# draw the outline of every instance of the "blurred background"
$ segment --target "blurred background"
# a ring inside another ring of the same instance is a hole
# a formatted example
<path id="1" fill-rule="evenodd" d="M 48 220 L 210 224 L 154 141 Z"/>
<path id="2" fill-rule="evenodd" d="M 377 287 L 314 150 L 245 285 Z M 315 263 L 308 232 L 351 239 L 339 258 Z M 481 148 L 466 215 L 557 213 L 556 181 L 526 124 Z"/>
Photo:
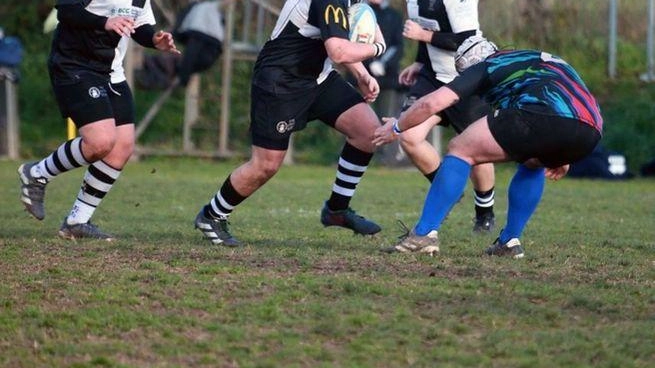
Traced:
<path id="1" fill-rule="evenodd" d="M 602 143 L 607 148 L 623 153 L 633 171 L 655 158 L 655 88 L 649 56 L 649 15 L 652 19 L 652 0 L 480 0 L 479 9 L 482 31 L 501 47 L 541 49 L 563 57 L 578 70 L 600 103 L 605 121 L 605 133 Z M 248 154 L 249 86 L 251 71 L 257 50 L 266 39 L 276 20 L 275 12 L 281 7 L 283 0 L 239 0 L 229 14 L 224 14 L 227 35 L 233 34 L 225 43 L 222 55 L 207 69 L 198 74 L 185 86 L 170 88 L 172 61 L 153 59 L 152 53 L 135 46 L 129 62 L 133 70 L 129 75 L 134 88 L 139 124 L 147 120 L 147 128 L 142 124 L 138 144 L 141 154 L 194 155 L 213 157 L 239 156 Z M 54 1 L 4 0 L 0 3 L 0 23 L 5 37 L 12 37 L 20 41 L 23 50 L 21 62 L 12 68 L 18 110 L 20 143 L 17 153 L 22 157 L 42 156 L 53 150 L 67 134 L 65 121 L 60 115 L 50 88 L 46 65 L 52 33 L 44 31 L 44 23 L 52 11 Z M 302 163 L 333 164 L 343 138 L 320 124 L 314 124 L 294 138 L 293 161 Z M 158 23 L 156 27 L 171 31 L 188 1 L 151 0 Z M 406 41 L 400 67 L 408 66 L 415 58 L 416 44 Z M 405 0 L 392 0 L 389 4 L 405 16 Z M 449 130 L 445 130 L 443 140 L 448 139 Z M 159 67 L 160 76 L 152 74 Z M 6 99 L 6 87 L 1 97 Z"/>

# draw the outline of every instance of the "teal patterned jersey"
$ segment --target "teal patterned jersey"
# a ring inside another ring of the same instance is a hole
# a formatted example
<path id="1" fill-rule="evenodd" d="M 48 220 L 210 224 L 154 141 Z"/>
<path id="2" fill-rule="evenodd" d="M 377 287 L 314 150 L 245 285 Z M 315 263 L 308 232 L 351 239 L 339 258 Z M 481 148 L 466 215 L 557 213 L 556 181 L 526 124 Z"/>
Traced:
<path id="1" fill-rule="evenodd" d="M 500 109 L 515 108 L 535 113 L 576 119 L 593 127 L 602 132 L 603 121 L 598 104 L 576 71 L 561 58 L 544 52 L 533 50 L 513 50 L 509 51 L 500 51 L 490 56 L 484 61 L 469 68 L 459 77 L 447 85 L 460 96 L 478 94 L 494 107 Z"/>

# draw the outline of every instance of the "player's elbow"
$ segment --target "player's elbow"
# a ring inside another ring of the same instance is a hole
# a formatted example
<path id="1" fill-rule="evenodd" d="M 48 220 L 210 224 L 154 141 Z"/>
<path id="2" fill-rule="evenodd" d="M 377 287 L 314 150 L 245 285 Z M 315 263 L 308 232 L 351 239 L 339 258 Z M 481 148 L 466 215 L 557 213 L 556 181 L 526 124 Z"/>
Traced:
<path id="1" fill-rule="evenodd" d="M 336 50 L 336 51 L 332 53 L 328 53 L 328 57 L 335 63 L 340 64 L 348 63 L 348 59 L 346 54 L 341 50 Z"/>
<path id="2" fill-rule="evenodd" d="M 431 114 L 434 114 L 440 111 L 440 107 L 441 105 L 439 99 L 435 98 L 422 98 L 415 102 L 415 104 L 419 110 L 424 111 Z"/>
<path id="3" fill-rule="evenodd" d="M 425 106 L 423 106 L 426 110 L 432 113 L 436 113 L 441 111 L 455 104 L 460 100 L 459 96 L 450 89 L 445 87 L 441 88 L 422 99 Z"/>
<path id="4" fill-rule="evenodd" d="M 332 61 L 338 64 L 349 63 L 360 61 L 355 58 L 352 53 L 352 45 L 350 41 L 343 39 L 332 37 L 325 41 L 325 45 L 328 56 Z"/>

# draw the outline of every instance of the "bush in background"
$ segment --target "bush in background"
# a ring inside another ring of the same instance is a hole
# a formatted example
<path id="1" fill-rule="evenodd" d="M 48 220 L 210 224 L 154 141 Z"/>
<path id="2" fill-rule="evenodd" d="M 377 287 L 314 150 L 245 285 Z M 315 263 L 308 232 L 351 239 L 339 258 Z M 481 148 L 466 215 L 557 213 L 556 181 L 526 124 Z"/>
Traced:
<path id="1" fill-rule="evenodd" d="M 539 48 L 562 56 L 578 70 L 599 100 L 606 124 L 603 144 L 609 148 L 626 153 L 632 170 L 655 156 L 655 129 L 653 125 L 655 85 L 641 83 L 638 78 L 647 68 L 645 45 L 647 26 L 647 2 L 619 2 L 619 31 L 617 79 L 612 81 L 607 78 L 607 27 L 608 1 L 542 0 L 480 0 L 480 14 L 482 27 L 486 35 L 504 47 Z M 0 5 L 0 26 L 4 27 L 6 34 L 18 36 L 25 45 L 25 57 L 21 67 L 22 78 L 19 87 L 22 144 L 21 151 L 24 156 L 38 156 L 51 152 L 65 137 L 65 126 L 52 95 L 45 65 L 51 37 L 42 33 L 42 23 L 55 3 L 32 0 L 4 0 Z M 249 82 L 253 62 L 241 61 L 235 64 L 231 101 L 230 146 L 232 150 L 246 154 L 249 147 L 248 133 L 249 115 Z M 220 111 L 220 62 L 202 76 L 202 117 L 193 132 L 199 149 L 211 150 L 216 146 Z M 296 161 L 316 163 L 333 163 L 342 143 L 342 137 L 320 123 L 312 123 L 303 133 L 296 136 L 294 143 Z M 182 121 L 184 98 L 182 91 L 177 91 L 159 114 L 156 120 L 140 139 L 140 144 L 170 149 L 181 148 Z M 159 91 L 146 91 L 136 88 L 137 116 L 141 118 L 158 95 Z M 415 55 L 415 45 L 408 42 L 403 65 L 411 63 Z M 162 1 L 175 10 L 181 8 L 186 2 Z M 163 16 L 158 15 L 159 27 L 168 27 Z M 402 9 L 405 1 L 393 0 L 391 4 Z M 282 0 L 276 0 L 272 3 L 282 4 Z"/>

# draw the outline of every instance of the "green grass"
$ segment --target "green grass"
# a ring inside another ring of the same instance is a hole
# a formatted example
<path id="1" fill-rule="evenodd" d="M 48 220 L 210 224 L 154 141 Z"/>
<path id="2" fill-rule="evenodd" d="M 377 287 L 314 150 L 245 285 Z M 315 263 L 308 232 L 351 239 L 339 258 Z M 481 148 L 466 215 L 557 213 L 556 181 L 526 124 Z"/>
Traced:
<path id="1" fill-rule="evenodd" d="M 237 250 L 209 245 L 191 225 L 196 212 L 215 192 L 235 163 L 154 159 L 131 163 L 94 218 L 103 229 L 121 237 L 116 243 L 59 240 L 54 234 L 78 191 L 82 170 L 63 175 L 48 186 L 46 219 L 41 223 L 28 217 L 18 200 L 17 162 L 0 162 L 0 279 L 0 366 L 13 367 L 406 367 L 462 366 L 529 367 L 648 367 L 655 361 L 655 195 L 653 181 L 639 179 L 622 182 L 565 179 L 547 184 L 543 201 L 522 237 L 527 257 L 519 261 L 486 258 L 480 254 L 495 236 L 471 236 L 472 200 L 470 190 L 449 216 L 441 231 L 442 252 L 438 257 L 383 255 L 376 250 L 397 240 L 396 219 L 412 225 L 416 220 L 428 185 L 414 170 L 392 170 L 373 166 L 360 185 L 353 207 L 382 224 L 384 231 L 373 238 L 354 237 L 351 232 L 319 225 L 319 211 L 332 186 L 334 168 L 309 166 L 284 167 L 274 179 L 237 209 L 231 220 L 234 234 L 250 245 Z M 506 218 L 506 189 L 512 165 L 498 167 L 496 213 L 501 224 Z"/>

